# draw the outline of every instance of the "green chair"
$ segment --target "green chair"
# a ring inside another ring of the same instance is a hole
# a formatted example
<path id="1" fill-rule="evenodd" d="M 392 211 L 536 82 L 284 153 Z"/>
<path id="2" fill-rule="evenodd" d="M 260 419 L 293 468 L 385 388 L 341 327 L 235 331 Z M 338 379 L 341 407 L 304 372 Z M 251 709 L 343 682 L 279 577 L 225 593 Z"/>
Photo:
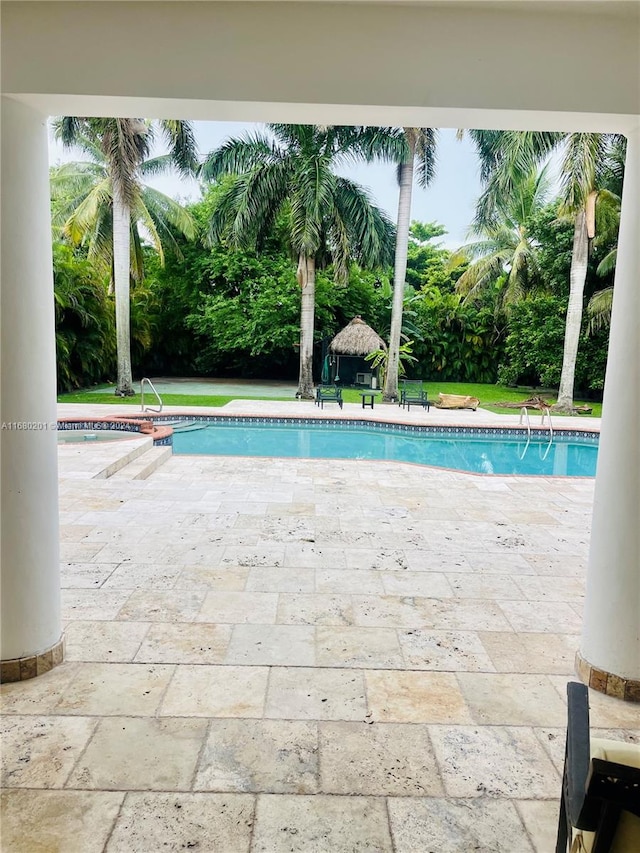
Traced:
<path id="1" fill-rule="evenodd" d="M 323 408 L 325 402 L 337 402 L 341 410 L 343 407 L 342 388 L 332 385 L 319 385 L 316 389 L 316 395 L 315 404 Z"/>
<path id="2" fill-rule="evenodd" d="M 399 399 L 399 405 L 405 408 L 409 411 L 412 404 L 421 406 L 429 411 L 430 409 L 430 403 L 428 399 L 427 391 L 424 389 L 422 380 L 404 380 L 401 387 Z"/>

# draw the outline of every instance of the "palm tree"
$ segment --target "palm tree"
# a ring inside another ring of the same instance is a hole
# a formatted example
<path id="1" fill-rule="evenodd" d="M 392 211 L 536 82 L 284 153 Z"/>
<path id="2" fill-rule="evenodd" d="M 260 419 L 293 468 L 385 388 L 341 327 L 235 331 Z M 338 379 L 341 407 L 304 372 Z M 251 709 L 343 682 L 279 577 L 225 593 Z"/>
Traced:
<path id="1" fill-rule="evenodd" d="M 574 218 L 574 233 L 570 274 L 570 289 L 566 320 L 562 370 L 557 402 L 553 408 L 557 411 L 569 413 L 573 411 L 573 398 L 576 363 L 583 311 L 584 294 L 590 245 L 596 233 L 596 204 L 601 193 L 605 167 L 610 149 L 615 137 L 609 134 L 583 133 L 573 133 L 568 135 L 562 169 L 562 201 L 560 214 Z"/>
<path id="2" fill-rule="evenodd" d="M 566 318 L 563 360 L 558 400 L 554 407 L 555 411 L 568 412 L 573 411 L 573 399 L 575 372 L 583 309 L 584 292 L 590 244 L 595 235 L 596 205 L 599 196 L 604 200 L 602 182 L 613 153 L 623 143 L 620 136 L 611 134 L 571 133 L 572 134 L 473 131 L 472 135 L 481 158 L 487 185 L 480 202 L 479 212 L 495 210 L 498 199 L 502 193 L 510 193 L 523 169 L 543 159 L 561 143 L 564 147 L 564 156 L 561 170 L 562 196 L 560 215 L 571 218 L 574 223 L 574 234 L 570 275 L 570 291 Z"/>
<path id="3" fill-rule="evenodd" d="M 435 154 L 437 139 L 437 130 L 431 128 L 409 127 L 391 127 L 369 128 L 363 127 L 357 145 L 357 153 L 367 160 L 383 159 L 397 164 L 399 190 L 394 267 L 394 287 L 386 375 L 383 392 L 383 400 L 388 401 L 398 400 L 399 357 L 401 341 L 403 304 L 405 291 L 408 250 L 411 222 L 410 218 L 413 183 L 416 176 L 420 187 L 427 187 L 435 175 Z"/>
<path id="4" fill-rule="evenodd" d="M 74 240 L 88 238 L 92 253 L 111 260 L 116 312 L 117 363 L 117 396 L 133 396 L 130 343 L 130 290 L 132 231 L 132 220 L 143 222 L 156 244 L 161 244 L 160 233 L 167 237 L 169 228 L 163 228 L 160 217 L 154 218 L 148 190 L 144 201 L 141 182 L 143 171 L 149 174 L 172 165 L 184 176 L 195 171 L 195 143 L 190 123 L 174 120 L 151 122 L 140 119 L 61 117 L 54 122 L 55 133 L 66 148 L 76 147 L 88 154 L 95 162 L 93 190 L 86 194 L 74 213 L 69 216 L 67 231 Z M 147 159 L 158 131 L 170 146 L 170 153 L 161 158 Z M 140 240 L 133 237 L 136 261 L 132 268 L 140 270 Z M 165 213 L 175 213 L 174 203 L 164 197 Z M 183 223 L 192 236 L 194 232 L 183 216 Z M 75 175 L 80 186 L 82 176 L 80 169 Z M 84 178 L 91 176 L 91 168 L 87 165 Z M 162 207 L 158 193 L 156 211 Z M 171 215 L 166 215 L 165 222 L 171 222 Z"/>
<path id="5" fill-rule="evenodd" d="M 521 300 L 539 281 L 540 275 L 536 245 L 531 236 L 530 227 L 533 217 L 542 210 L 548 199 L 550 184 L 547 166 L 540 170 L 533 166 L 528 174 L 524 173 L 513 186 L 511 193 L 498 195 L 492 208 L 484 208 L 485 221 L 480 220 L 480 210 L 476 218 L 473 232 L 479 239 L 465 245 L 452 255 L 451 265 L 455 266 L 464 261 L 471 262 L 458 281 L 455 289 L 465 295 L 465 301 L 474 300 L 501 279 L 505 281 L 499 298 L 501 309 L 508 311 L 510 306 Z"/>
<path id="6" fill-rule="evenodd" d="M 297 262 L 297 279 L 301 290 L 300 363 L 297 397 L 313 399 L 313 352 L 316 266 L 327 256 L 333 261 L 335 281 L 345 283 L 351 258 L 369 266 L 389 262 L 394 228 L 383 212 L 374 206 L 365 190 L 353 182 L 336 174 L 334 168 L 354 158 L 359 131 L 354 127 L 268 124 L 270 134 L 256 133 L 229 140 L 208 156 L 202 168 L 203 178 L 213 182 L 231 174 L 235 179 L 221 194 L 210 223 L 210 240 L 214 242 L 226 238 L 231 246 L 257 246 L 283 212 L 287 216 L 289 241 Z"/>

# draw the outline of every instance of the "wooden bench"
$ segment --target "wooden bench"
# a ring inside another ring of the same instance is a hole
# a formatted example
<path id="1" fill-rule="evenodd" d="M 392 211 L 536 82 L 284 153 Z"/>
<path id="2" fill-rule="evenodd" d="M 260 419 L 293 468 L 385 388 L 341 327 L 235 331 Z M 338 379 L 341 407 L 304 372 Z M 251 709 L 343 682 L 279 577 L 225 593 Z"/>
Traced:
<path id="1" fill-rule="evenodd" d="M 325 402 L 337 402 L 341 410 L 343 406 L 342 389 L 334 385 L 330 386 L 321 386 L 316 387 L 316 395 L 315 404 L 323 408 Z"/>

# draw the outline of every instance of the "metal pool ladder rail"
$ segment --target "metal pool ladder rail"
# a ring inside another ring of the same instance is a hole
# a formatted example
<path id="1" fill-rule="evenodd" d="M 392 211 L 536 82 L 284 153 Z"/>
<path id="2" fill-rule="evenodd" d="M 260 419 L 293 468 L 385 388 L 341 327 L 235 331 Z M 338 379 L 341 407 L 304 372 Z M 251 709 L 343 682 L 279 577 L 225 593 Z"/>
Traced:
<path id="1" fill-rule="evenodd" d="M 529 417 L 527 408 L 524 405 L 521 409 L 520 415 L 519 424 L 522 425 L 524 419 L 527 429 L 527 440 L 524 449 L 519 457 L 520 460 L 524 459 L 526 453 L 530 443 L 531 439 L 531 430 Z"/>
<path id="2" fill-rule="evenodd" d="M 163 407 L 163 403 L 161 398 L 150 379 L 145 377 L 141 381 L 140 385 L 141 385 L 140 391 L 141 395 L 141 410 L 151 412 L 160 413 Z M 144 389 L 146 383 L 153 392 L 159 403 L 159 408 L 145 407 L 144 402 Z"/>
<path id="3" fill-rule="evenodd" d="M 545 450 L 543 455 L 541 456 L 542 460 L 546 459 L 553 443 L 553 435 L 554 437 L 553 429 L 549 407 L 545 407 L 542 412 L 541 427 L 544 426 L 545 417 L 547 418 L 549 431 L 549 442 Z"/>

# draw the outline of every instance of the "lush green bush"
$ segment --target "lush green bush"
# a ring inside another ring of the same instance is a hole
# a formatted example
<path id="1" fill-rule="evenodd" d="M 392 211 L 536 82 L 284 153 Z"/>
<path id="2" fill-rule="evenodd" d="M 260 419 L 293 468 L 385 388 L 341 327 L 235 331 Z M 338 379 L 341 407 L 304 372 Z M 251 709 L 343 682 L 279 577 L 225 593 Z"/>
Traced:
<path id="1" fill-rule="evenodd" d="M 414 342 L 413 353 L 419 362 L 408 369 L 408 374 L 432 380 L 472 382 L 495 382 L 501 350 L 501 334 L 495 324 L 493 311 L 488 307 L 478 307 L 472 304 L 465 304 L 459 294 L 442 292 L 435 287 L 422 291 L 422 299 L 414 306 L 417 314 L 416 323 L 424 339 Z"/>
<path id="2" fill-rule="evenodd" d="M 55 301 L 57 382 L 59 391 L 68 391 L 98 383 L 113 375 L 115 368 L 115 317 L 112 300 L 108 297 L 106 287 L 87 260 L 77 256 L 68 245 L 55 242 L 53 248 L 54 296 Z"/>
<path id="3" fill-rule="evenodd" d="M 565 327 L 566 300 L 550 295 L 535 295 L 514 306 L 511 312 L 504 350 L 504 359 L 498 371 L 498 380 L 501 384 L 510 385 L 522 384 L 537 387 L 558 388 L 562 363 Z M 583 392 L 594 392 L 595 397 L 603 387 L 608 338 L 605 331 L 589 337 L 585 318 L 580 340 L 576 370 L 576 388 Z"/>

